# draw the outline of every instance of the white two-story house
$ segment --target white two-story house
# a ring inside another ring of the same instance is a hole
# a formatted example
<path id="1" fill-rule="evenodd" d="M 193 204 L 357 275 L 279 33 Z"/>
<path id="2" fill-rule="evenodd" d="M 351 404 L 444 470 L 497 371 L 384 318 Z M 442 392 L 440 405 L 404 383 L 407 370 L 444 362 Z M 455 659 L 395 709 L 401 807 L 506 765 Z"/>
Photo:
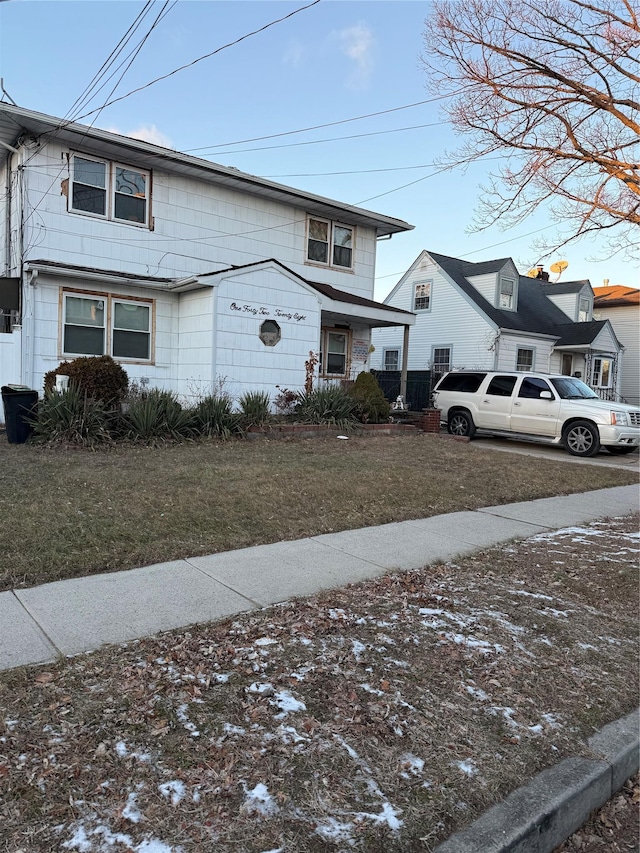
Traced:
<path id="1" fill-rule="evenodd" d="M 44 374 L 63 360 L 107 353 L 122 364 L 131 378 L 192 398 L 223 386 L 234 397 L 247 390 L 265 390 L 273 397 L 276 387 L 298 390 L 304 386 L 306 361 L 311 351 L 319 356 L 318 381 L 348 380 L 367 367 L 373 327 L 410 326 L 416 319 L 411 311 L 373 301 L 377 241 L 411 229 L 406 222 L 301 191 L 152 144 L 0 103 L 0 384 L 22 384 L 41 391 Z"/>
<path id="2" fill-rule="evenodd" d="M 453 369 L 475 369 L 556 373 L 579 376 L 606 398 L 615 398 L 619 390 L 619 357 L 622 349 L 609 320 L 593 320 L 593 291 L 588 281 L 552 283 L 545 279 L 520 275 L 512 259 L 506 258 L 476 263 L 423 251 L 384 301 L 389 306 L 416 313 L 416 324 L 403 336 L 402 330 L 382 329 L 375 331 L 371 367 L 380 370 L 398 370 L 405 359 L 410 371 L 431 369 L 433 384 L 443 372 Z"/>

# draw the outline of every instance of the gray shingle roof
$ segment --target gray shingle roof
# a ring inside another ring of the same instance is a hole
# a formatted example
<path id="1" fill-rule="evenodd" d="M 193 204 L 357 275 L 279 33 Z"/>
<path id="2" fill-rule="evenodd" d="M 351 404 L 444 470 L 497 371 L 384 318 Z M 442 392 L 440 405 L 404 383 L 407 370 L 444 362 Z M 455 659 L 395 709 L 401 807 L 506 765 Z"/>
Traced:
<path id="1" fill-rule="evenodd" d="M 497 272 L 509 263 L 513 264 L 511 257 L 477 263 L 460 260 L 429 251 L 429 255 L 479 309 L 500 328 L 564 338 L 570 335 L 569 329 L 575 327 L 583 327 L 575 334 L 582 339 L 574 343 L 587 343 L 594 339 L 602 327 L 602 322 L 596 330 L 594 323 L 571 323 L 565 314 L 547 295 L 550 288 L 559 285 L 550 285 L 544 281 L 520 275 L 518 279 L 517 312 L 497 308 L 490 302 L 468 281 L 468 277 Z M 574 288 L 563 292 L 578 292 L 587 282 L 573 282 L 562 285 L 563 288 Z"/>

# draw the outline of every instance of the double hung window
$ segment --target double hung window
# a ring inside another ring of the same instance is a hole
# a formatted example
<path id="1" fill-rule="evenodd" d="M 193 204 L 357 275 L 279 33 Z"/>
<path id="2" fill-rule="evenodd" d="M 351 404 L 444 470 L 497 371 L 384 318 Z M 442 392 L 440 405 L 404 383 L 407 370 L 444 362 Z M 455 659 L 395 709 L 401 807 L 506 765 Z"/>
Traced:
<path id="1" fill-rule="evenodd" d="M 432 281 L 422 281 L 415 284 L 413 311 L 429 310 L 431 306 L 431 301 Z"/>
<path id="2" fill-rule="evenodd" d="M 114 359 L 151 362 L 152 358 L 152 318 L 153 302 L 120 298 L 106 294 L 85 294 L 66 291 L 63 295 L 62 339 L 62 356 L 90 356 L 111 355 Z"/>
<path id="3" fill-rule="evenodd" d="M 320 371 L 322 376 L 334 378 L 346 378 L 348 370 L 348 356 L 350 337 L 350 332 L 335 329 L 323 329 L 321 336 Z"/>
<path id="4" fill-rule="evenodd" d="M 499 294 L 498 308 L 509 310 L 514 310 L 515 304 L 515 280 L 511 278 L 500 277 Z"/>
<path id="5" fill-rule="evenodd" d="M 354 228 L 326 220 L 309 218 L 308 225 L 307 260 L 314 263 L 349 269 L 353 268 L 353 254 Z"/>
<path id="6" fill-rule="evenodd" d="M 433 383 L 444 374 L 451 370 L 451 347 L 434 347 L 432 353 L 432 371 L 434 375 L 433 379 Z"/>
<path id="7" fill-rule="evenodd" d="M 529 348 L 518 348 L 517 353 L 517 357 L 516 370 L 524 372 L 533 370 L 534 358 L 534 350 Z"/>
<path id="8" fill-rule="evenodd" d="M 148 226 L 149 218 L 149 199 L 150 177 L 149 173 L 106 161 L 91 159 L 78 155 L 73 155 L 71 163 L 71 182 L 70 209 L 74 212 L 78 212 L 116 221 Z"/>
<path id="9" fill-rule="evenodd" d="M 383 370 L 396 371 L 400 369 L 400 353 L 399 349 L 384 349 L 383 364 Z"/>

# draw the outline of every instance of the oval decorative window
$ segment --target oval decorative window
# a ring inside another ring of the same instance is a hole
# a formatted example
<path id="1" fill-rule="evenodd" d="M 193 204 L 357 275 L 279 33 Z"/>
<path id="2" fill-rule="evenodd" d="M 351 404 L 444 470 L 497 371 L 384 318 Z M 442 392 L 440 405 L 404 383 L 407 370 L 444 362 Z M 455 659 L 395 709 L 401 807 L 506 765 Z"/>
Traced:
<path id="1" fill-rule="evenodd" d="M 281 339 L 281 329 L 277 322 L 270 320 L 265 320 L 260 327 L 260 333 L 259 335 L 260 339 L 265 346 L 275 346 Z"/>

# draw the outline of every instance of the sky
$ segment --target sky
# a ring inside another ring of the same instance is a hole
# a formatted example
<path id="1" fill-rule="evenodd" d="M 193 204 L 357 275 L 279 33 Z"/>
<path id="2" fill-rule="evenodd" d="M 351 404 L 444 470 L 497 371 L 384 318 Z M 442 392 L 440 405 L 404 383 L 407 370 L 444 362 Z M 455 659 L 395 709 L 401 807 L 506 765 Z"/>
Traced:
<path id="1" fill-rule="evenodd" d="M 540 261 L 532 245 L 535 237 L 554 232 L 547 212 L 539 211 L 518 226 L 504 231 L 496 225 L 481 233 L 469 233 L 474 210 L 493 163 L 475 163 L 465 171 L 441 172 L 433 162 L 459 143 L 427 86 L 420 59 L 424 51 L 423 37 L 431 3 L 420 0 L 304 0 L 152 0 L 148 3 L 123 0 L 6 0 L 0 3 L 0 76 L 7 94 L 21 107 L 65 118 L 140 14 L 148 7 L 129 44 L 116 60 L 120 68 L 103 88 L 94 88 L 85 107 L 78 103 L 72 114 L 79 122 L 140 138 L 313 193 L 405 220 L 416 228 L 379 242 L 375 297 L 382 301 L 423 249 L 476 262 L 511 256 L 523 275 Z M 639 267 L 619 257 L 608 257 L 603 242 L 590 238 L 566 247 L 543 262 L 569 261 L 561 281 L 589 279 L 595 288 L 605 282 L 640 287 Z M 133 51 L 160 15 L 160 19 L 134 55 Z M 121 99 L 99 111 L 88 113 L 117 98 Z"/>

